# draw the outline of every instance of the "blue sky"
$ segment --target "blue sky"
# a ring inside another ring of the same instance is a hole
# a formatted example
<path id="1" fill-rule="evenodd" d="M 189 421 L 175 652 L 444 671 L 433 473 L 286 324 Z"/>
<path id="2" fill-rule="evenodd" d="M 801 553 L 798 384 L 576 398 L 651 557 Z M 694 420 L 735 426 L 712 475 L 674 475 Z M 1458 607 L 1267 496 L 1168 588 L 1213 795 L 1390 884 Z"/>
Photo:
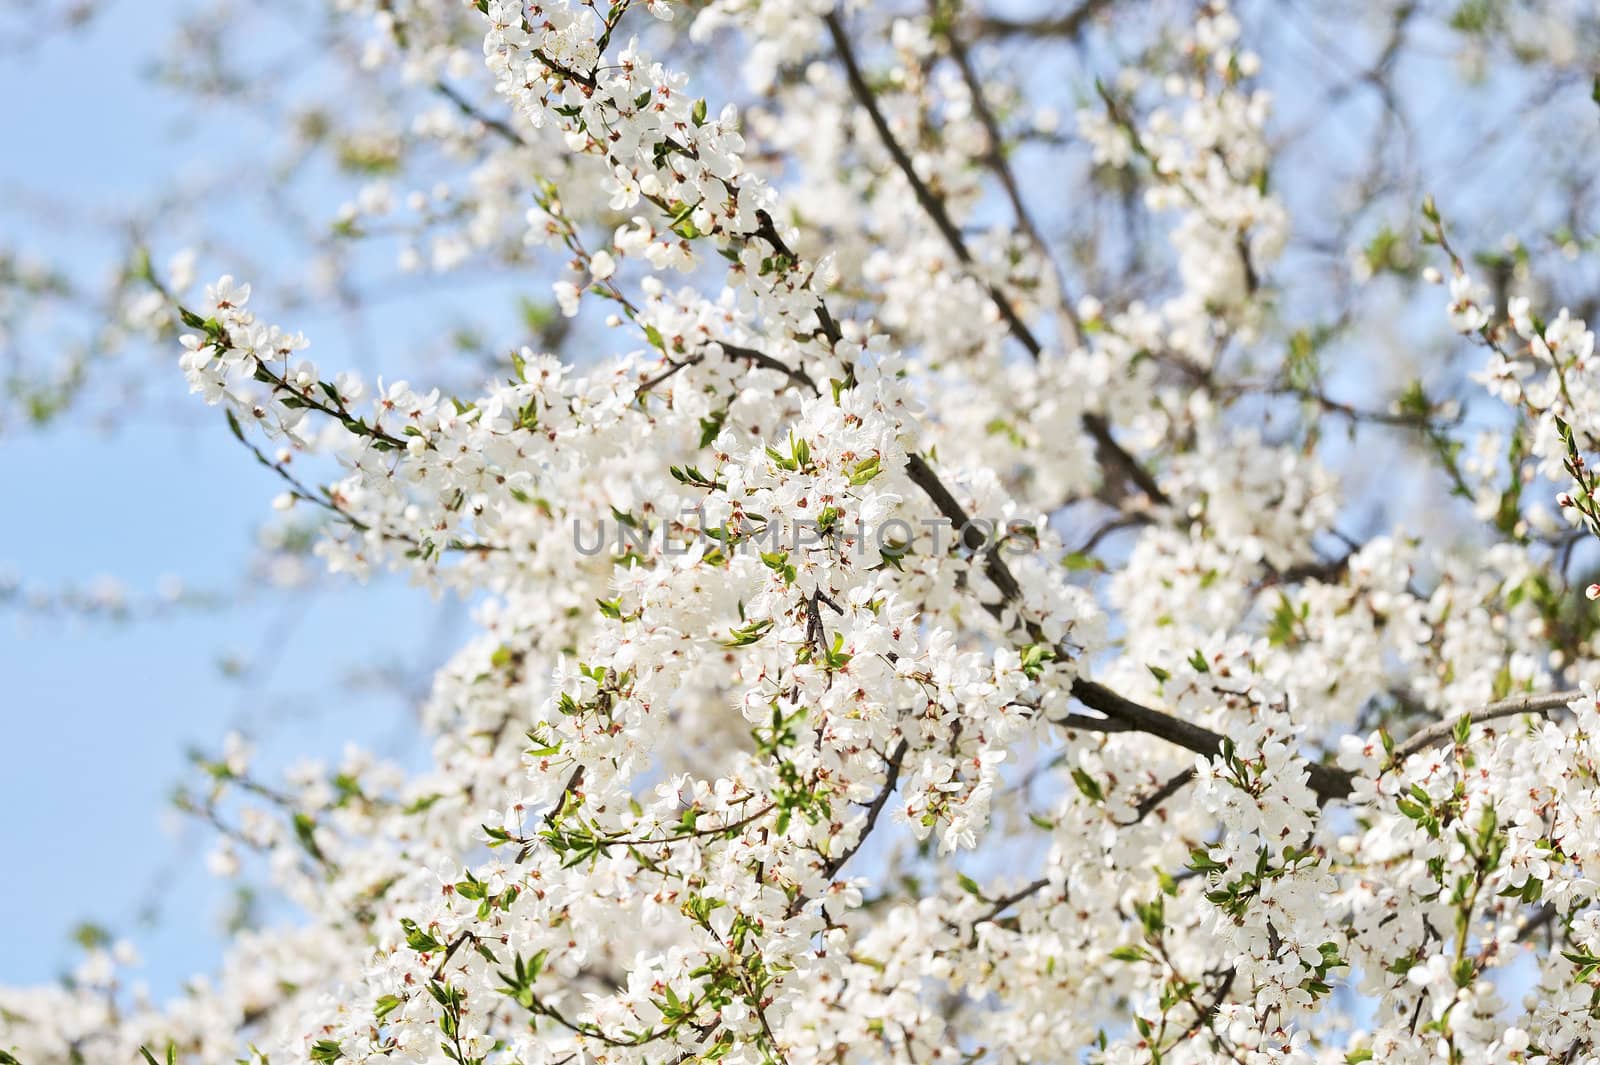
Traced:
<path id="1" fill-rule="evenodd" d="M 262 593 L 231 609 L 188 611 L 126 624 L 0 611 L 1 808 L 11 812 L 0 831 L 8 874 L 0 878 L 0 927 L 8 947 L 0 964 L 0 985 L 51 980 L 72 965 L 74 925 L 89 919 L 133 940 L 145 958 L 144 975 L 159 993 L 215 965 L 230 891 L 204 871 L 205 836 L 170 813 L 169 795 L 186 777 L 186 749 L 216 748 L 229 728 L 242 726 L 254 736 L 269 770 L 304 754 L 335 756 L 350 739 L 405 760 L 418 757 L 406 701 L 387 691 L 353 690 L 341 681 L 357 662 L 390 670 L 412 682 L 425 677 L 460 639 L 460 613 L 396 583 L 365 589 L 322 580 L 311 594 Z M 156 399 L 111 433 L 88 430 L 69 418 L 44 431 L 15 433 L 1 440 L 0 570 L 32 588 L 49 589 L 114 574 L 136 599 L 152 597 L 167 574 L 195 588 L 236 589 L 251 557 L 254 532 L 279 486 L 226 434 L 218 414 L 187 398 L 174 354 L 133 351 Z M 162 15 L 181 6 L 171 0 L 145 1 L 109 6 L 88 31 L 53 35 L 33 54 L 0 58 L 0 144 L 0 242 L 98 277 L 111 250 L 91 229 L 195 172 L 192 109 L 140 73 L 171 29 Z M 69 228 L 16 193 L 20 188 L 81 210 L 89 223 Z M 400 637 L 370 629 L 372 613 L 401 620 Z M 226 657 L 249 667 L 232 679 L 218 665 Z M 202 277 L 226 267 L 202 262 Z"/>
<path id="2" fill-rule="evenodd" d="M 0 607 L 1 808 L 17 812 L 0 827 L 0 850 L 15 873 L 0 878 L 0 929 L 9 947 L 0 963 L 0 985 L 51 981 L 80 956 L 71 933 L 86 920 L 134 942 L 144 959 L 141 975 L 159 996 L 217 965 L 234 896 L 203 868 L 210 834 L 172 812 L 173 789 L 195 779 L 185 752 L 217 749 L 230 729 L 250 736 L 264 777 L 304 758 L 336 759 L 348 743 L 411 766 L 426 760 L 414 710 L 434 671 L 466 637 L 467 608 L 392 579 L 365 586 L 321 575 L 294 592 L 250 587 L 256 538 L 282 485 L 236 444 L 218 412 L 188 395 L 172 349 L 135 344 L 108 371 L 112 381 L 137 383 L 139 395 L 124 408 L 117 388 L 91 389 L 80 405 L 45 429 L 0 432 L 0 579 L 45 592 L 115 576 L 134 601 L 151 601 L 169 580 L 235 598 L 226 609 L 181 610 L 125 623 L 77 620 Z M 216 6 L 207 0 L 108 1 L 86 28 L 40 33 L 50 20 L 17 13 L 0 2 L 0 129 L 0 248 L 50 262 L 74 277 L 98 283 L 126 254 L 125 217 L 152 202 L 176 201 L 171 221 L 145 234 L 158 271 L 180 247 L 197 246 L 202 282 L 226 272 L 255 280 L 260 313 L 312 338 L 311 356 L 330 368 L 459 382 L 462 362 L 450 359 L 452 328 L 469 320 L 490 352 L 526 342 L 516 306 L 523 295 L 548 297 L 548 285 L 523 276 L 462 272 L 431 286 L 411 281 L 366 312 L 286 307 L 287 279 L 301 279 L 302 226 L 329 227 L 351 183 L 312 166 L 278 189 L 304 218 L 279 217 L 255 188 L 232 195 L 231 174 L 276 180 L 269 166 L 286 137 L 285 100 L 344 98 L 327 70 L 295 60 L 300 36 L 319 34 L 323 4 L 242 5 L 222 38 L 247 73 L 271 69 L 275 111 L 259 115 L 163 87 L 149 74 L 185 11 Z M 365 278 L 394 278 L 392 245 L 361 254 Z M 32 366 L 48 366 L 57 352 L 37 341 L 22 353 Z M 20 24 L 36 46 L 18 54 L 3 50 Z"/>

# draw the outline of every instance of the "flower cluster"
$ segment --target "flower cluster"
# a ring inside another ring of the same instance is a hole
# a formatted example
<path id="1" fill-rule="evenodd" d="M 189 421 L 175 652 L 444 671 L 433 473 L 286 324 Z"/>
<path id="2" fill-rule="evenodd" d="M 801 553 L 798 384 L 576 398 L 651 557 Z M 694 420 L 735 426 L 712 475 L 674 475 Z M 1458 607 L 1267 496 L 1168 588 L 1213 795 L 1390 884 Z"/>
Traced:
<path id="1" fill-rule="evenodd" d="M 1376 416 L 1326 395 L 1313 328 L 1290 324 L 1271 275 L 1292 235 L 1272 174 L 1271 97 L 1239 16 L 1214 0 L 1079 114 L 1083 164 L 1167 226 L 1149 284 L 1079 277 L 1101 248 L 1061 248 L 1019 192 L 1010 149 L 1050 124 L 1027 110 L 1024 78 L 988 75 L 973 35 L 1077 34 L 1100 7 L 1032 25 L 939 2 L 860 34 L 872 6 L 719 0 L 686 13 L 663 1 L 482 0 L 453 7 L 351 0 L 373 29 L 363 58 L 434 97 L 404 135 L 376 128 L 344 147 L 404 169 L 369 181 L 336 220 L 343 239 L 403 216 L 416 226 L 401 263 L 444 272 L 481 255 L 551 263 L 540 341 L 501 354 L 472 389 L 322 369 L 304 336 L 258 319 L 251 287 L 224 276 L 191 300 L 174 277 L 184 378 L 281 485 L 280 508 L 318 512 L 322 563 L 360 578 L 387 569 L 472 602 L 475 633 L 438 674 L 422 714 L 430 764 L 409 772 L 356 749 L 268 780 L 238 737 L 199 764 L 178 805 L 214 829 L 213 872 L 268 877 L 302 923 L 238 935 L 219 971 L 167 1005 L 130 986 L 130 950 L 97 942 L 67 988 L 0 990 L 0 1063 L 148 1059 L 556 1065 L 1084 1062 L 1578 1062 L 1595 1055 L 1600 974 L 1600 708 L 1593 623 L 1567 567 L 1600 527 L 1600 485 L 1584 459 L 1600 440 L 1593 334 L 1566 313 L 1542 323 L 1520 291 L 1502 319 L 1451 248 L 1431 203 L 1425 232 L 1453 257 L 1447 325 L 1491 352 L 1481 382 L 1516 425 L 1469 461 L 1423 395 Z M 1319 433 L 1324 415 L 1415 434 L 1469 510 L 1474 534 L 1438 545 L 1396 522 L 1345 533 L 1370 503 Z M 679 60 L 738 39 L 748 108 Z M 1539 521 L 1521 489 L 1537 475 L 1568 481 L 1565 524 Z M 463 185 L 423 186 L 422 144 L 468 159 Z M 483 60 L 495 97 L 456 90 Z M 620 529 L 597 550 L 582 529 Z"/>

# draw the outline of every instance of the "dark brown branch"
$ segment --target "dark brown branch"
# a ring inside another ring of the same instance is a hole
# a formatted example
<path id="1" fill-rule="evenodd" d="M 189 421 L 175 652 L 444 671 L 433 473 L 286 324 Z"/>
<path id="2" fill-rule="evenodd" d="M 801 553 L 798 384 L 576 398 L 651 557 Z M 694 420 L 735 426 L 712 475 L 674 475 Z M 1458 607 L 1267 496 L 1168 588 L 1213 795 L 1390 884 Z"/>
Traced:
<path id="1" fill-rule="evenodd" d="M 1222 750 L 1222 735 L 1188 721 L 1136 703 L 1096 682 L 1081 678 L 1073 682 L 1071 693 L 1082 704 L 1114 720 L 1122 721 L 1136 730 L 1162 739 L 1206 757 L 1216 757 Z M 1321 802 L 1344 798 L 1352 791 L 1352 780 L 1349 774 L 1335 767 L 1306 762 L 1310 786 Z"/>
<path id="2" fill-rule="evenodd" d="M 882 144 L 909 185 L 918 204 L 937 228 L 956 257 L 966 267 L 973 267 L 974 261 L 959 230 L 950 217 L 941 198 L 933 192 L 916 171 L 913 161 L 894 135 L 872 89 L 864 77 L 847 34 L 836 11 L 824 19 L 836 50 L 845 69 L 847 80 L 856 99 L 866 112 Z M 1042 353 L 1042 346 L 1005 296 L 994 285 L 987 285 L 988 294 L 1014 336 L 1037 359 Z"/>
<path id="3" fill-rule="evenodd" d="M 889 798 L 896 788 L 902 765 L 909 748 L 908 741 L 902 738 L 886 759 L 887 769 L 884 783 L 868 808 L 867 818 L 855 843 L 839 855 L 826 863 L 824 875 L 831 879 L 861 848 L 871 833 Z"/>
<path id="4" fill-rule="evenodd" d="M 433 974 L 433 980 L 437 981 L 441 980 L 449 962 L 463 944 L 470 938 L 475 938 L 470 931 L 461 931 L 449 943 Z"/>
<path id="5" fill-rule="evenodd" d="M 796 384 L 802 386 L 814 394 L 820 394 L 820 389 L 816 383 L 804 370 L 790 367 L 782 361 L 756 349 L 720 341 L 719 345 L 726 354 L 766 369 L 774 370 L 783 374 Z"/>
<path id="6" fill-rule="evenodd" d="M 641 394 L 650 392 L 677 374 L 691 366 L 696 365 L 704 361 L 704 355 L 694 355 L 681 361 L 675 362 L 669 361 L 668 367 L 659 373 L 644 380 L 637 388 L 637 393 Z"/>
<path id="7" fill-rule="evenodd" d="M 936 474 L 919 455 L 912 454 L 907 459 L 906 474 L 928 497 L 939 512 L 961 536 L 963 544 L 971 551 L 984 551 L 985 573 L 1000 591 L 1005 601 L 1020 606 L 1023 600 L 1020 585 L 994 547 L 985 547 L 987 539 L 983 531 L 973 524 L 962 506 L 942 483 Z M 1004 604 L 985 604 L 985 608 L 998 619 L 1002 619 Z"/>
<path id="8" fill-rule="evenodd" d="M 814 380 L 803 370 L 792 368 L 783 362 L 756 349 L 721 341 L 716 341 L 726 355 L 748 362 L 756 366 L 782 373 L 795 384 L 803 387 L 813 394 L 821 394 Z M 688 367 L 702 363 L 706 356 L 702 353 L 696 353 L 680 361 L 670 362 L 668 368 L 641 383 L 637 390 L 640 393 L 648 392 Z"/>
<path id="9" fill-rule="evenodd" d="M 977 31 L 986 36 L 1020 36 L 1065 38 L 1070 39 L 1078 37 L 1093 18 L 1111 6 L 1112 0 L 1084 0 L 1076 8 L 1062 15 L 1032 19 L 1014 19 L 987 15 L 977 21 Z"/>
<path id="10" fill-rule="evenodd" d="M 1497 701 L 1436 723 L 1419 731 L 1397 747 L 1394 753 L 1394 761 L 1399 762 L 1425 749 L 1450 738 L 1462 718 L 1474 725 L 1501 718 L 1531 713 L 1546 717 L 1552 711 L 1561 709 L 1584 694 L 1580 691 L 1573 690 L 1546 694 L 1523 696 Z"/>
<path id="11" fill-rule="evenodd" d="M 975 921 L 974 925 L 990 922 L 995 920 L 1002 913 L 1013 905 L 1034 895 L 1049 885 L 1050 881 L 1046 878 L 1040 878 L 1011 894 L 994 900 L 990 909 L 986 914 Z"/>
<path id="12" fill-rule="evenodd" d="M 1536 914 L 1525 923 L 1517 932 L 1516 941 L 1524 944 L 1549 926 L 1557 915 L 1557 911 L 1552 903 L 1544 903 Z"/>
<path id="13" fill-rule="evenodd" d="M 1148 524 L 1150 520 L 1149 515 L 1137 513 L 1133 514 L 1125 514 L 1099 525 L 1072 554 L 1080 556 L 1087 556 L 1096 549 L 1105 538 L 1119 531 Z"/>
<path id="14" fill-rule="evenodd" d="M 1141 822 L 1195 778 L 1196 770 L 1192 766 L 1175 775 L 1154 792 L 1141 801 L 1137 807 L 1135 816 L 1132 821 L 1119 823 L 1119 827 L 1130 827 Z"/>
<path id="15" fill-rule="evenodd" d="M 1052 723 L 1067 729 L 1097 733 L 1114 733 L 1134 731 L 1134 726 L 1124 721 L 1103 717 L 1094 717 L 1082 714 L 1070 713 L 1061 718 L 1052 719 Z"/>
<path id="16" fill-rule="evenodd" d="M 480 109 L 451 86 L 443 82 L 436 82 L 434 89 L 452 103 L 463 115 L 482 124 L 485 128 L 495 133 L 509 143 L 520 146 L 526 146 L 524 138 L 506 121 L 484 114 Z"/>
<path id="17" fill-rule="evenodd" d="M 1210 758 L 1220 753 L 1222 736 L 1210 730 L 1137 703 L 1093 681 L 1080 678 L 1073 683 L 1072 694 L 1082 704 L 1105 715 L 1103 720 L 1073 714 L 1056 722 L 1065 727 L 1104 732 L 1137 731 L 1153 735 Z M 1527 713 L 1544 715 L 1561 708 L 1583 694 L 1577 690 L 1501 700 L 1433 724 L 1420 731 L 1395 749 L 1394 760 L 1398 762 L 1451 737 L 1459 722 L 1464 719 L 1474 724 Z M 1353 775 L 1336 767 L 1308 762 L 1309 784 L 1322 803 L 1347 798 L 1353 789 Z"/>
<path id="18" fill-rule="evenodd" d="M 1062 305 L 1066 317 L 1075 335 L 1081 336 L 1082 331 L 1070 296 L 1065 290 L 1065 278 L 1055 264 L 1048 245 L 1026 205 L 1018 182 L 1004 154 L 1004 142 L 999 121 L 989 103 L 982 83 L 964 40 L 954 28 L 946 29 L 945 37 L 952 58 L 959 69 L 972 101 L 973 113 L 985 130 L 986 142 L 983 158 L 985 163 L 997 178 L 1019 226 L 1032 242 L 1040 256 L 1050 263 L 1061 291 Z M 939 1 L 933 0 L 932 6 L 938 13 Z"/>
<path id="19" fill-rule="evenodd" d="M 845 69 L 847 81 L 858 103 L 866 112 L 883 146 L 910 187 L 916 200 L 962 265 L 971 269 L 974 261 L 959 230 L 950 217 L 942 200 L 917 173 L 913 161 L 894 135 L 872 89 L 865 78 L 837 11 L 827 15 L 825 21 L 836 51 Z M 1169 501 L 1153 478 L 1115 439 L 1105 419 L 1097 414 L 1085 414 L 1084 426 L 1110 465 L 1121 471 L 1154 502 L 1164 504 Z M 1036 359 L 1042 357 L 1043 345 L 1019 315 L 1009 299 L 994 284 L 984 283 L 991 302 L 1005 321 L 1012 336 Z"/>
<path id="20" fill-rule="evenodd" d="M 1221 753 L 1223 736 L 1198 725 L 1135 702 L 1098 683 L 1081 677 L 1074 681 L 1070 692 L 1081 704 L 1104 715 L 1105 724 L 1093 718 L 1074 716 L 1062 722 L 1097 731 L 1140 731 L 1211 758 Z M 964 541 L 973 549 L 981 546 L 983 538 L 973 526 L 960 504 L 919 456 L 911 455 L 907 467 L 907 474 L 929 497 L 943 516 L 963 534 Z M 1020 608 L 1022 602 L 1020 585 L 997 551 L 991 548 L 985 553 L 985 573 L 1003 595 L 1004 603 L 984 605 L 993 616 L 1003 621 L 1006 603 Z M 1352 786 L 1349 775 L 1334 767 L 1307 762 L 1311 785 L 1321 802 L 1348 796 Z M 1020 618 L 1018 621 L 1037 643 L 1042 637 L 1038 624 Z"/>
<path id="21" fill-rule="evenodd" d="M 1137 703 L 1094 681 L 1079 677 L 1072 685 L 1071 694 L 1083 705 L 1105 716 L 1101 719 L 1073 715 L 1059 723 L 1099 731 L 1139 731 L 1211 758 L 1221 752 L 1223 736 L 1203 727 Z M 962 506 L 923 458 L 914 454 L 908 457 L 906 473 L 959 533 L 969 550 L 984 550 L 985 574 L 1001 593 L 1002 602 L 984 604 L 986 610 L 1004 624 L 1007 607 L 1022 608 L 1021 585 L 994 547 L 985 548 L 985 536 L 972 522 Z M 1342 798 L 1349 794 L 1353 785 L 1348 773 L 1331 766 L 1307 762 L 1311 785 L 1321 802 Z M 896 782 L 905 741 L 891 757 L 891 774 L 871 809 L 863 841 Z M 1034 642 L 1043 642 L 1042 629 L 1019 615 L 1016 621 Z M 780 362 L 764 355 L 762 363 L 795 374 Z M 840 866 L 860 847 L 860 841 L 837 861 Z"/>
<path id="22" fill-rule="evenodd" d="M 1357 552 L 1353 549 L 1335 558 L 1297 563 L 1274 573 L 1268 580 L 1266 584 L 1295 583 L 1310 580 L 1328 582 L 1336 580 L 1346 572 L 1353 555 Z"/>
<path id="23" fill-rule="evenodd" d="M 593 74 L 585 74 L 571 69 L 551 59 L 541 49 L 534 49 L 533 54 L 549 71 L 561 77 L 574 82 L 583 87 L 586 95 L 591 94 L 598 88 L 598 82 Z"/>
<path id="24" fill-rule="evenodd" d="M 544 817 L 544 824 L 548 827 L 552 827 L 566 805 L 569 796 L 575 794 L 581 786 L 586 772 L 586 766 L 580 763 L 575 768 L 569 777 L 554 804 Z"/>
<path id="25" fill-rule="evenodd" d="M 1088 412 L 1083 415 L 1082 422 L 1085 431 L 1095 440 L 1101 460 L 1119 471 L 1149 497 L 1153 502 L 1164 505 L 1171 502 L 1153 477 L 1114 437 L 1106 419 L 1098 413 Z"/>
<path id="26" fill-rule="evenodd" d="M 1174 1049 L 1199 1032 L 1201 1027 L 1212 1028 L 1214 1039 L 1220 1039 L 1220 1034 L 1214 1031 L 1213 1023 L 1221 1007 L 1227 999 L 1237 975 L 1237 967 L 1230 967 L 1224 974 L 1213 995 L 1211 1004 L 1203 1009 L 1191 995 L 1189 1003 L 1197 1015 L 1191 1025 L 1171 1044 Z M 1238 1056 L 1230 1053 L 1238 1061 Z"/>

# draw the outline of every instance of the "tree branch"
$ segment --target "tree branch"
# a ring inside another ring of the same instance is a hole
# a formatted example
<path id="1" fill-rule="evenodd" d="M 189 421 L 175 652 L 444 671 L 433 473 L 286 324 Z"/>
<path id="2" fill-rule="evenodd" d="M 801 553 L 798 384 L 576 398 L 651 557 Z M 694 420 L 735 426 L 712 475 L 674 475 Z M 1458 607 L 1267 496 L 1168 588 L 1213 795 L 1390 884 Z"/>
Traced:
<path id="1" fill-rule="evenodd" d="M 1071 694 L 1082 704 L 1103 714 L 1109 718 L 1123 722 L 1135 730 L 1155 736 L 1206 757 L 1215 757 L 1221 752 L 1223 736 L 1196 724 L 1134 702 L 1096 682 L 1079 677 L 1073 684 Z M 1336 767 L 1306 761 L 1310 785 L 1321 802 L 1344 798 L 1352 789 L 1351 775 Z"/>
<path id="2" fill-rule="evenodd" d="M 983 157 L 985 163 L 996 176 L 1020 226 L 1043 259 L 1050 264 L 1060 290 L 1063 310 L 1075 336 L 1081 336 L 1082 330 L 1069 294 L 1065 290 L 1065 278 L 1054 262 L 1048 246 L 1023 199 L 1019 183 L 1004 153 L 1004 144 L 999 121 L 989 103 L 981 80 L 965 43 L 952 24 L 944 33 L 952 58 L 959 69 L 972 101 L 974 115 L 985 129 L 986 141 Z M 931 5 L 937 15 L 940 6 L 939 0 L 932 0 Z"/>
<path id="3" fill-rule="evenodd" d="M 866 112 L 883 146 L 910 187 L 916 200 L 962 265 L 970 269 L 974 266 L 974 260 L 959 230 L 949 216 L 943 201 L 917 173 L 913 161 L 895 137 L 873 91 L 866 81 L 839 15 L 836 11 L 824 17 L 830 36 L 845 70 L 847 81 L 857 101 Z M 1120 470 L 1154 502 L 1164 504 L 1170 502 L 1153 478 L 1115 439 L 1105 418 L 1091 413 L 1083 416 L 1084 427 L 1111 464 Z M 1042 356 L 1043 346 L 1012 305 L 1010 300 L 993 284 L 980 281 L 1014 338 L 1037 360 Z"/>
<path id="4" fill-rule="evenodd" d="M 859 851 L 872 831 L 890 796 L 895 790 L 904 759 L 909 749 L 908 741 L 902 738 L 886 759 L 887 770 L 883 785 L 868 807 L 867 818 L 855 843 L 835 858 L 828 861 L 824 871 L 826 877 L 830 879 Z"/>
<path id="5" fill-rule="evenodd" d="M 1396 748 L 1393 757 L 1397 763 L 1437 743 L 1451 738 L 1459 722 L 1465 718 L 1471 725 L 1501 718 L 1531 713 L 1547 717 L 1551 711 L 1561 709 L 1585 694 L 1579 689 L 1561 692 L 1523 696 L 1497 701 L 1441 721 L 1420 730 Z"/>
<path id="6" fill-rule="evenodd" d="M 1196 770 L 1190 767 L 1173 776 L 1154 792 L 1139 803 L 1133 820 L 1128 822 L 1120 822 L 1118 827 L 1130 827 L 1141 822 L 1195 778 Z"/>
<path id="7" fill-rule="evenodd" d="M 508 122 L 483 113 L 480 109 L 458 91 L 447 83 L 441 81 L 435 83 L 434 89 L 452 103 L 463 116 L 478 122 L 508 143 L 519 146 L 526 146 L 527 142 Z"/>
<path id="8" fill-rule="evenodd" d="M 1081 34 L 1090 20 L 1111 6 L 1112 0 L 1084 0 L 1076 8 L 1062 15 L 1033 19 L 1016 19 L 987 15 L 977 21 L 977 29 L 982 35 L 1075 38 Z"/>
<path id="9" fill-rule="evenodd" d="M 1085 706 L 1102 714 L 1102 719 L 1072 714 L 1056 723 L 1099 732 L 1137 731 L 1162 739 L 1203 756 L 1214 757 L 1221 752 L 1223 735 L 1162 711 L 1139 704 L 1097 682 L 1080 677 L 1073 682 L 1070 694 Z M 1015 621 L 1035 643 L 1044 641 L 1040 626 L 1020 614 L 1023 601 L 1021 585 L 994 547 L 984 548 L 985 537 L 973 524 L 962 506 L 922 457 L 913 453 L 907 460 L 906 473 L 958 532 L 970 550 L 984 550 L 985 574 L 1001 593 L 1002 602 L 982 604 L 987 611 L 1004 624 L 1008 606 L 1019 611 Z M 1306 762 L 1310 785 L 1321 803 L 1344 798 L 1354 790 L 1351 774 L 1335 766 Z M 1526 712 L 1536 712 L 1564 705 L 1574 697 L 1574 692 L 1504 701 L 1472 712 L 1474 722 Z M 1450 734 L 1454 719 L 1425 729 L 1400 749 L 1404 756 Z M 762 355 L 759 364 L 794 375 L 781 361 Z M 878 796 L 872 818 L 885 800 L 892 786 Z M 890 784 L 899 772 L 895 764 Z M 1064 658 L 1071 655 L 1057 647 Z"/>

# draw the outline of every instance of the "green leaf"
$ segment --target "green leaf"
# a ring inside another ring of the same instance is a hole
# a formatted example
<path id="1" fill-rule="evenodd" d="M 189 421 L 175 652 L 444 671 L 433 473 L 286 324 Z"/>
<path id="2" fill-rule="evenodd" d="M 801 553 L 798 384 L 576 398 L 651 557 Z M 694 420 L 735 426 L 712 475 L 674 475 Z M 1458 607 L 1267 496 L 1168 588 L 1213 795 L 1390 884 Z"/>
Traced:
<path id="1" fill-rule="evenodd" d="M 724 645 L 731 648 L 749 646 L 759 641 L 773 626 L 773 621 L 769 619 L 752 622 L 742 627 L 731 631 L 729 641 L 725 641 Z"/>
<path id="2" fill-rule="evenodd" d="M 1021 667 L 1024 674 L 1033 680 L 1038 680 L 1042 676 L 1045 664 L 1055 659 L 1056 655 L 1054 649 L 1044 644 L 1030 644 L 1021 654 Z"/>
<path id="3" fill-rule="evenodd" d="M 321 1065 L 327 1065 L 338 1060 L 343 1057 L 342 1048 L 338 1042 L 331 1040 L 319 1040 L 310 1048 L 310 1060 Z"/>
<path id="4" fill-rule="evenodd" d="M 1104 793 L 1099 783 L 1081 768 L 1074 767 L 1071 772 L 1072 778 L 1082 794 L 1093 802 L 1100 803 L 1104 801 Z"/>
<path id="5" fill-rule="evenodd" d="M 302 847 L 311 857 L 320 862 L 325 862 L 326 859 L 315 839 L 316 822 L 311 816 L 303 812 L 295 812 L 293 819 L 293 825 L 298 841 Z"/>
<path id="6" fill-rule="evenodd" d="M 701 436 L 699 446 L 705 448 L 711 445 L 719 434 L 725 422 L 727 411 L 719 410 L 704 418 L 700 419 Z"/>
<path id="7" fill-rule="evenodd" d="M 866 484 L 874 478 L 881 472 L 880 457 L 875 455 L 855 465 L 849 479 L 852 486 L 858 486 Z"/>
<path id="8" fill-rule="evenodd" d="M 402 918 L 400 923 L 406 936 L 407 945 L 413 950 L 422 953 L 429 953 L 441 950 L 443 945 L 434 937 L 423 929 L 413 920 L 409 918 Z"/>

